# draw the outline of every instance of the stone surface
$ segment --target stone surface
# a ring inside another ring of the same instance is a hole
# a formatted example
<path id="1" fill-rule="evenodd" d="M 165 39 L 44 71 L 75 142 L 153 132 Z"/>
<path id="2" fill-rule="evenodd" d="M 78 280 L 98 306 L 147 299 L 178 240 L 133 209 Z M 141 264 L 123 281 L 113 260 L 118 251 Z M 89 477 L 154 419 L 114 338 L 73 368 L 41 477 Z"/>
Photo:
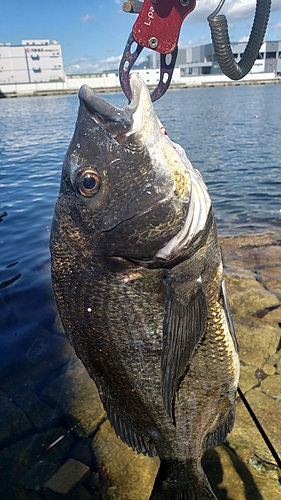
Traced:
<path id="1" fill-rule="evenodd" d="M 28 498 L 25 492 L 25 485 L 31 486 L 37 490 L 41 484 L 38 483 L 39 473 L 36 480 L 36 471 L 42 469 L 38 462 L 44 462 L 51 475 L 54 471 L 54 467 L 59 468 L 62 462 L 63 458 L 73 445 L 73 435 L 64 428 L 55 428 L 44 432 L 29 436 L 4 449 L 0 453 L 0 499 L 12 498 L 13 494 L 17 500 Z M 47 451 L 47 447 L 63 434 L 65 438 L 52 448 Z M 41 487 L 48 478 L 43 473 Z"/>
<path id="2" fill-rule="evenodd" d="M 271 364 L 267 362 L 263 366 L 263 371 L 264 371 L 266 375 L 274 375 L 275 373 L 275 367 Z"/>
<path id="3" fill-rule="evenodd" d="M 42 485 L 57 471 L 58 467 L 58 463 L 53 462 L 45 460 L 39 460 L 33 465 L 21 479 L 21 484 L 28 490 L 32 490 L 40 492 Z"/>
<path id="4" fill-rule="evenodd" d="M 269 321 L 274 322 L 280 323 L 281 325 L 281 306 L 279 306 L 279 307 L 273 310 L 268 312 L 264 318 Z"/>
<path id="5" fill-rule="evenodd" d="M 274 294 L 264 289 L 262 285 L 254 277 L 242 277 L 226 273 L 225 277 L 228 300 L 232 314 L 238 314 L 241 316 L 254 315 L 259 311 L 272 306 L 281 304 L 280 302 Z"/>
<path id="6" fill-rule="evenodd" d="M 21 347 L 23 355 L 21 360 L 16 370 L 11 371 L 5 376 L 1 377 L 0 383 L 0 387 L 9 394 L 18 393 L 21 391 L 29 390 L 37 392 L 38 388 L 45 384 L 46 379 L 56 378 L 58 372 L 63 366 L 68 364 L 73 357 L 73 350 L 66 336 L 53 334 L 39 326 L 34 327 L 34 336 L 30 335 L 23 339 Z"/>
<path id="7" fill-rule="evenodd" d="M 275 374 L 277 375 L 270 376 L 261 382 L 260 390 L 272 398 L 278 399 L 281 403 L 281 375 Z M 280 430 L 281 428 L 281 421 L 280 423 Z"/>
<path id="8" fill-rule="evenodd" d="M 266 268 L 261 270 L 260 273 L 260 277 L 262 282 L 266 287 L 269 290 L 273 293 L 281 300 L 281 265 L 279 260 L 280 265 L 276 264 L 272 267 Z"/>
<path id="9" fill-rule="evenodd" d="M 244 393 L 253 388 L 259 385 L 259 381 L 256 375 L 256 368 L 255 366 L 247 365 L 241 365 L 240 368 L 240 376 L 239 385 L 241 389 Z"/>
<path id="10" fill-rule="evenodd" d="M 241 362 L 247 365 L 251 365 L 257 368 L 261 368 L 265 365 L 268 358 L 272 355 L 276 353 L 280 340 L 281 331 L 279 327 L 254 317 L 242 317 L 234 315 L 233 316 L 235 328 L 240 350 L 239 355 Z"/>
<path id="11" fill-rule="evenodd" d="M 75 460 L 71 458 L 43 485 L 45 490 L 50 490 L 53 492 L 65 495 L 69 494 L 79 483 L 83 481 L 90 472 L 90 468 L 84 464 Z"/>
<path id="12" fill-rule="evenodd" d="M 24 392 L 18 393 L 13 394 L 12 399 L 19 408 L 25 413 L 37 430 L 41 430 L 57 423 L 62 414 L 59 412 L 57 407 L 54 408 L 49 405 L 36 396 L 33 392 L 29 390 L 25 390 Z"/>
<path id="13" fill-rule="evenodd" d="M 233 431 L 229 434 L 228 439 L 231 446 L 236 450 L 238 455 L 242 456 L 245 450 L 252 455 L 271 464 L 275 464 L 275 461 L 250 416 L 241 400 L 237 403 L 236 419 Z M 276 401 L 270 396 L 264 393 L 260 388 L 249 390 L 246 395 L 247 400 L 280 457 L 281 454 L 281 435 L 280 431 L 281 413 L 281 403 Z"/>
<path id="14" fill-rule="evenodd" d="M 92 447 L 102 473 L 102 475 L 110 478 L 111 486 L 115 488 L 114 493 L 117 498 L 122 498 L 122 500 L 147 500 L 151 492 L 159 465 L 159 458 L 150 458 L 143 455 L 139 455 L 131 449 L 118 438 L 117 438 L 113 429 L 107 420 L 102 425 L 93 440 Z"/>
<path id="15" fill-rule="evenodd" d="M 2 446 L 6 443 L 10 441 L 14 441 L 19 438 L 30 432 L 32 428 L 32 424 L 30 420 L 22 410 L 16 406 L 13 402 L 7 395 L 4 391 L 0 390 L 0 445 Z"/>
<path id="16" fill-rule="evenodd" d="M 277 473 L 272 478 L 265 470 L 261 472 L 252 467 L 235 454 L 235 452 L 225 445 L 220 445 L 205 453 L 203 459 L 203 464 L 204 468 L 214 492 L 219 500 L 281 500 L 281 488 L 277 481 Z"/>
<path id="17" fill-rule="evenodd" d="M 68 500 L 93 500 L 91 494 L 83 485 L 79 485 L 71 495 L 70 495 Z"/>
<path id="18" fill-rule="evenodd" d="M 266 235 L 254 236 L 245 236 L 225 238 L 220 238 L 220 244 L 227 264 L 237 265 L 246 269 L 252 269 L 254 270 L 273 267 L 280 265 L 281 259 L 281 253 L 280 236 L 267 234 Z"/>
<path id="19" fill-rule="evenodd" d="M 81 437 L 86 437 L 92 434 L 105 417 L 105 412 L 101 403 L 96 386 L 89 376 L 81 362 L 77 359 L 74 365 L 70 368 L 49 386 L 41 392 L 40 396 L 51 404 L 57 404 L 61 412 L 66 416 L 70 426 L 78 424 L 74 431 Z"/>

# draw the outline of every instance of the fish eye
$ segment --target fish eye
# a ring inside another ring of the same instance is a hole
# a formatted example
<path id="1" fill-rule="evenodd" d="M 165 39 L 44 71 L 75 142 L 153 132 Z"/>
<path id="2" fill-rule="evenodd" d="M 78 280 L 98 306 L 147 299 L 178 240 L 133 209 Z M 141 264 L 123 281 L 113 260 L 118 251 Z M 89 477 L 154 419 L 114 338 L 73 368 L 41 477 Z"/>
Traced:
<path id="1" fill-rule="evenodd" d="M 95 195 L 98 191 L 100 187 L 100 181 L 98 173 L 94 170 L 88 168 L 81 171 L 79 171 L 76 177 L 75 183 L 79 193 L 83 196 L 86 197 L 91 197 Z"/>

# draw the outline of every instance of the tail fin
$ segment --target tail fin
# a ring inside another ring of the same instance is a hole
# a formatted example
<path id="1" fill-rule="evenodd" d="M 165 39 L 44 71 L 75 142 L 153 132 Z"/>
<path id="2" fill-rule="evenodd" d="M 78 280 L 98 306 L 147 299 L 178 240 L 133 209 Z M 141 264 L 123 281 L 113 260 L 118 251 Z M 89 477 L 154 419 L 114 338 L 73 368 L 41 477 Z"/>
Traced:
<path id="1" fill-rule="evenodd" d="M 200 464 L 193 461 L 181 462 L 161 460 L 161 464 L 155 481 L 154 487 L 149 500 L 217 500 L 217 498 L 213 492 L 206 476 Z"/>

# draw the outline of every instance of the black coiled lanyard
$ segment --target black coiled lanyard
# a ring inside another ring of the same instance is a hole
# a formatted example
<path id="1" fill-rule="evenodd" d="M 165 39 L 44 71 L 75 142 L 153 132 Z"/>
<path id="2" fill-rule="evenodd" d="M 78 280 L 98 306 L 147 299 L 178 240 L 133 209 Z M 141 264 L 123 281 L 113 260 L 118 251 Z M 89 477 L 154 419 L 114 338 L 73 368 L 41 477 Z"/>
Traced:
<path id="1" fill-rule="evenodd" d="M 271 0 L 257 0 L 254 20 L 249 40 L 240 62 L 236 62 L 233 55 L 229 38 L 227 21 L 225 15 L 217 15 L 226 0 L 221 0 L 218 6 L 214 12 L 208 16 L 208 21 L 210 26 L 213 44 L 218 63 L 223 73 L 233 80 L 238 80 L 244 77 L 251 69 L 258 56 L 260 48 L 261 47 L 268 22 L 271 5 Z"/>

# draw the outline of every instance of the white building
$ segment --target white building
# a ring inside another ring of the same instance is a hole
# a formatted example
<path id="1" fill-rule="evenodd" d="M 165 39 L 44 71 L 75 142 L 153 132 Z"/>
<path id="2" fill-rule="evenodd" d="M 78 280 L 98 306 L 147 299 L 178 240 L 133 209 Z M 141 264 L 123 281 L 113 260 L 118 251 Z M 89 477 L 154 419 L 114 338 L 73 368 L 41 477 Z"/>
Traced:
<path id="1" fill-rule="evenodd" d="M 51 43 L 46 39 L 41 40 L 22 40 L 22 44 L 18 46 L 12 46 L 9 44 L 0 44 L 0 84 L 15 84 L 64 81 L 65 77 L 64 75 L 62 55 L 61 45 L 55 40 Z"/>

